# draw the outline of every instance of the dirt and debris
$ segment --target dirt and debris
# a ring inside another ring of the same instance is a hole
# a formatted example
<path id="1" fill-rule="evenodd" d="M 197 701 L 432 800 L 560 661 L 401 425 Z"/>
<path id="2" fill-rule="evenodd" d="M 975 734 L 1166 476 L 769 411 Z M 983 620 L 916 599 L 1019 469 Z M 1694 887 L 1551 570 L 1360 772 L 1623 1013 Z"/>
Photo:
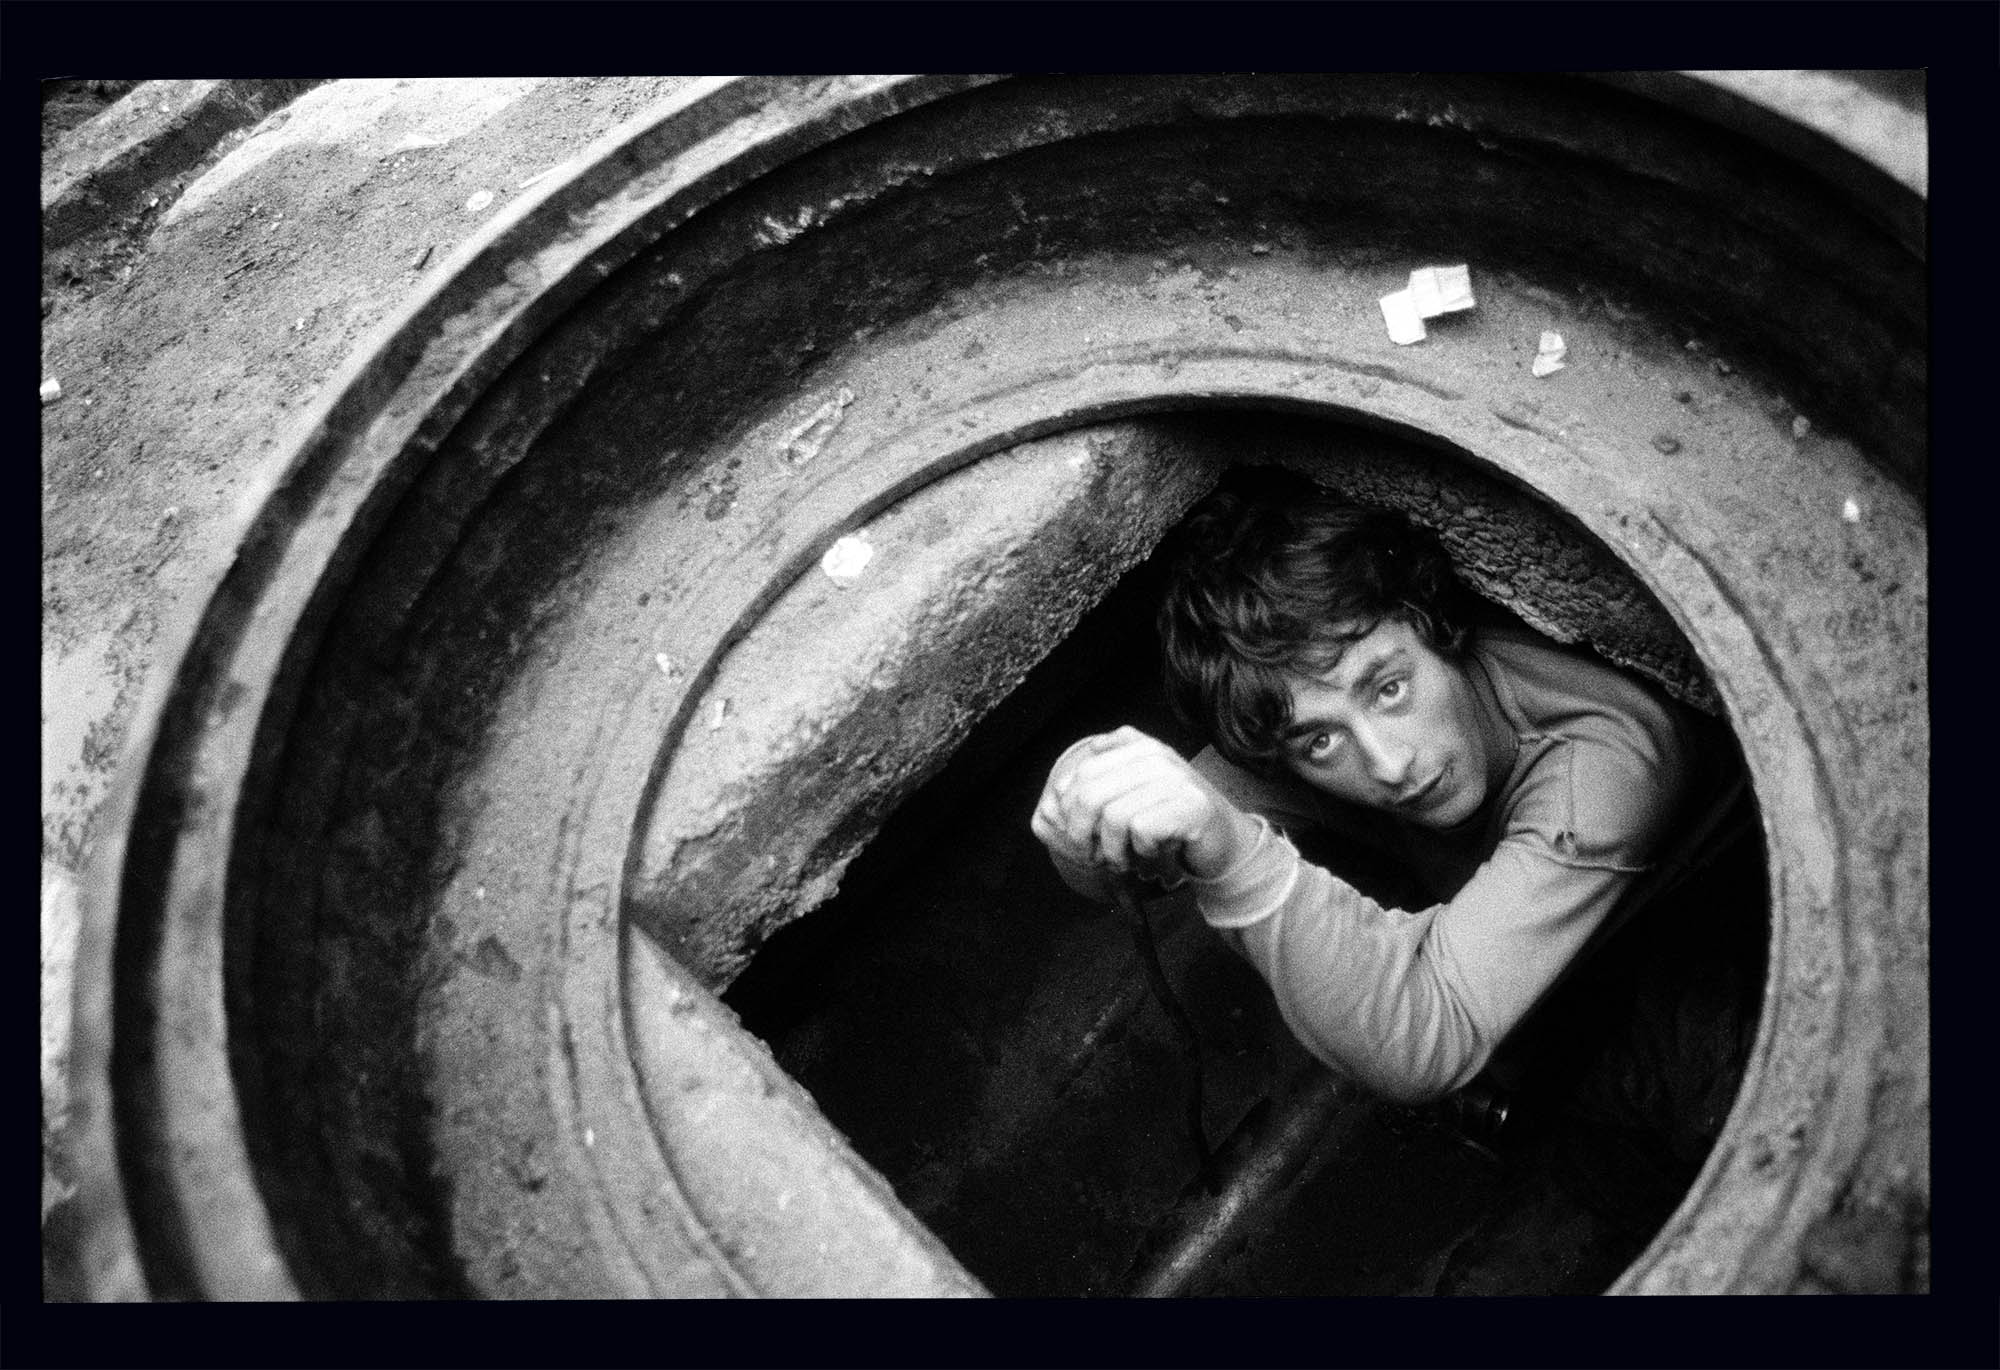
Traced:
<path id="1" fill-rule="evenodd" d="M 849 389 L 842 386 L 835 395 L 820 404 L 802 421 L 787 432 L 780 446 L 780 453 L 789 464 L 802 465 L 810 461 L 822 451 L 842 422 L 845 410 L 855 402 L 855 394 Z"/>

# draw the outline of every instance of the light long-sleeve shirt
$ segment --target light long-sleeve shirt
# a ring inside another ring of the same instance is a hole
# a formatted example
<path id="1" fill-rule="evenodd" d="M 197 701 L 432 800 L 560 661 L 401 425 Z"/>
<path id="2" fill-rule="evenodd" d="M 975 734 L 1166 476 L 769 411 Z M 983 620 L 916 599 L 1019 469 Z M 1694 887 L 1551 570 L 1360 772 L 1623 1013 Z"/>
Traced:
<path id="1" fill-rule="evenodd" d="M 1438 1097 L 1467 1083 L 1605 924 L 1621 897 L 1659 851 L 1689 785 L 1694 735 L 1677 711 L 1620 673 L 1584 655 L 1518 632 L 1486 628 L 1475 637 L 1467 662 L 1475 686 L 1519 741 L 1508 778 L 1471 819 L 1451 831 L 1431 830 L 1338 801 L 1296 780 L 1257 777 L 1206 749 L 1193 764 L 1240 808 L 1270 822 L 1251 852 L 1217 878 L 1192 881 L 1202 917 L 1237 946 L 1270 984 L 1286 1023 L 1311 1052 L 1385 1096 L 1410 1103 Z M 1413 912 L 1385 908 L 1330 872 L 1303 861 L 1286 834 L 1312 828 L 1372 837 L 1402 855 L 1439 903 Z"/>

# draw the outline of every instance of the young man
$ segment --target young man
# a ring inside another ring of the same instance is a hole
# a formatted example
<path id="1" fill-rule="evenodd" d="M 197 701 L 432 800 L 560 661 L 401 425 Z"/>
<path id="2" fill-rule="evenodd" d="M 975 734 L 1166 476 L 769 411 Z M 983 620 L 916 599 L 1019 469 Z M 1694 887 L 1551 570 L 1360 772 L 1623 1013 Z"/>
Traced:
<path id="1" fill-rule="evenodd" d="M 1680 712 L 1611 667 L 1518 630 L 1472 626 L 1465 597 L 1440 549 L 1398 516 L 1341 504 L 1302 479 L 1265 475 L 1262 494 L 1217 493 L 1194 515 L 1160 615 L 1170 702 L 1214 744 L 1191 761 L 1131 727 L 1081 740 L 1055 764 L 1031 822 L 1069 886 L 1099 900 L 1125 872 L 1194 888 L 1200 916 L 1237 946 L 1270 984 L 1288 1026 L 1314 1054 L 1392 1100 L 1419 1103 L 1464 1087 L 1609 921 L 1623 896 L 1660 850 L 1692 781 L 1693 735 Z M 1428 899 L 1414 912 L 1384 907 L 1341 877 L 1302 859 L 1292 839 L 1315 833 L 1371 842 L 1395 852 L 1421 881 Z"/>

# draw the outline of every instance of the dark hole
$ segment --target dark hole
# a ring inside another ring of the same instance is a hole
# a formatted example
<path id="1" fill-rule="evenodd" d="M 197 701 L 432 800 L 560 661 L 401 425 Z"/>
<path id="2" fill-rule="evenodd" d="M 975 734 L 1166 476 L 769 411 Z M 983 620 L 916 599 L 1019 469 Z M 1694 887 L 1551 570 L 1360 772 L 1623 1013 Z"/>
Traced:
<path id="1" fill-rule="evenodd" d="M 1164 706 L 1151 621 L 1162 568 L 1150 562 L 1132 571 L 894 816 L 849 870 L 837 899 L 773 936 L 725 997 L 918 1217 L 997 1295 L 1119 1295 L 1134 1292 L 1160 1236 L 1198 1200 L 1196 1164 L 1185 1115 L 1190 1079 L 1181 1039 L 1147 983 L 1129 926 L 1064 888 L 1028 828 L 1028 816 L 1054 758 L 1078 736 L 1130 722 L 1191 753 L 1200 741 L 1177 728 Z M 1756 1021 L 1768 929 L 1763 853 L 1753 825 L 1617 938 L 1520 1031 L 1542 1065 L 1486 1151 L 1470 1144 L 1452 1103 L 1407 1108 L 1356 1096 L 1335 1124 L 1285 1144 L 1258 1131 L 1299 1080 L 1319 1071 L 1278 1018 L 1264 983 L 1173 897 L 1150 909 L 1168 980 L 1199 1032 L 1207 1139 L 1302 1147 L 1295 1178 L 1242 1229 L 1203 1256 L 1184 1293 L 1279 1296 L 1600 1292 L 1638 1255 L 1687 1190 L 1732 1102 Z M 1308 852 L 1387 902 L 1395 870 Z M 1740 767 L 1733 741 L 1717 723 L 1718 746 Z"/>

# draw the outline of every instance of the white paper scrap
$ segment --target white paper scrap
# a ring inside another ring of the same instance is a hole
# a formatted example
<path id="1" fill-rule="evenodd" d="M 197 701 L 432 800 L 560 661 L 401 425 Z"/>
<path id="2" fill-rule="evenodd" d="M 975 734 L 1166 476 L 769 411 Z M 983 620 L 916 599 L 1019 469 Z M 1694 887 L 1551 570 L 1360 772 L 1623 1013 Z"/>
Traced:
<path id="1" fill-rule="evenodd" d="M 1537 355 L 1531 365 L 1531 373 L 1538 378 L 1543 378 L 1565 367 L 1566 346 L 1561 334 L 1551 331 L 1544 331 L 1541 335 Z"/>
<path id="2" fill-rule="evenodd" d="M 1426 334 L 1421 318 L 1415 310 L 1409 289 L 1405 289 L 1380 298 L 1380 304 L 1391 340 L 1401 346 L 1423 341 Z"/>
<path id="3" fill-rule="evenodd" d="M 1410 272 L 1408 291 L 1415 311 L 1420 318 L 1431 318 L 1446 313 L 1470 309 L 1476 306 L 1470 283 L 1469 265 L 1455 265 L 1423 268 Z"/>
<path id="4" fill-rule="evenodd" d="M 862 535 L 848 535 L 837 540 L 822 558 L 821 569 L 838 584 L 850 584 L 859 577 L 873 555 L 874 548 Z"/>
<path id="5" fill-rule="evenodd" d="M 1844 501 L 1842 512 L 1842 520 L 1850 524 L 1860 523 L 1861 511 L 1857 502 L 1853 498 L 1849 498 Z"/>

